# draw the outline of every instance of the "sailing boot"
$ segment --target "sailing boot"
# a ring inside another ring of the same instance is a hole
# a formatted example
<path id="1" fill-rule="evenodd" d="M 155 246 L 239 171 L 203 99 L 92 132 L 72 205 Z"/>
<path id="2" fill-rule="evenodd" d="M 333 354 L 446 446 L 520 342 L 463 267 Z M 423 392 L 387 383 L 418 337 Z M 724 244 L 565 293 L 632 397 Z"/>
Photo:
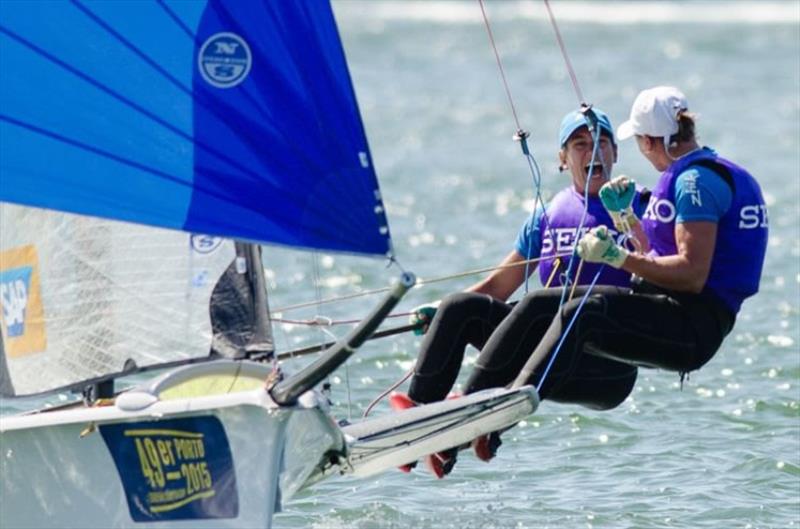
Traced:
<path id="1" fill-rule="evenodd" d="M 414 407 L 418 404 L 409 398 L 407 394 L 398 392 L 393 392 L 389 397 L 389 403 L 391 408 L 396 411 L 399 411 Z M 417 465 L 417 461 L 410 463 L 398 466 L 399 470 L 405 473 L 409 473 Z"/>
<path id="2" fill-rule="evenodd" d="M 493 432 L 487 435 L 483 435 L 473 440 L 471 444 L 475 454 L 480 460 L 487 462 L 495 457 L 498 449 L 502 443 L 499 432 Z"/>
<path id="3" fill-rule="evenodd" d="M 432 454 L 425 457 L 424 462 L 427 469 L 436 476 L 437 479 L 441 479 L 452 471 L 456 462 L 457 448 L 453 448 L 445 451 Z"/>
<path id="4" fill-rule="evenodd" d="M 427 469 L 439 479 L 441 479 L 452 471 L 456 462 L 458 449 L 454 448 L 448 450 L 428 455 L 423 460 Z M 460 398 L 463 394 L 460 392 L 452 392 L 447 395 L 446 399 L 448 400 Z"/>

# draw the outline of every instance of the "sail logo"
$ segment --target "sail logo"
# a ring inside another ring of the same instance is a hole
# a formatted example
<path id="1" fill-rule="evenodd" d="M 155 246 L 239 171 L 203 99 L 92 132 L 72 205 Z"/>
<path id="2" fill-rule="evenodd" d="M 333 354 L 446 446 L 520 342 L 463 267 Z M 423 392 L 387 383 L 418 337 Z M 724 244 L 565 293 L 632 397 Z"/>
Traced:
<path id="1" fill-rule="evenodd" d="M 3 321 L 5 322 L 6 334 L 9 338 L 15 338 L 24 334 L 25 312 L 28 299 L 27 293 L 30 287 L 31 267 L 11 269 L 0 275 L 0 300 L 3 310 Z"/>
<path id="2" fill-rule="evenodd" d="M 193 234 L 190 238 L 191 247 L 196 252 L 202 254 L 209 254 L 213 252 L 221 246 L 223 239 L 219 237 L 201 234 Z"/>
<path id="3" fill-rule="evenodd" d="M 44 313 L 41 300 L 37 253 L 35 247 L 29 245 L 0 252 L 0 327 L 6 352 L 9 357 L 13 358 L 45 350 L 46 344 Z"/>
<path id="4" fill-rule="evenodd" d="M 206 82 L 217 88 L 231 88 L 243 82 L 249 73 L 252 65 L 252 53 L 246 41 L 236 34 L 228 32 L 215 33 L 205 41 L 201 47 L 198 56 L 198 65 L 200 73 Z"/>

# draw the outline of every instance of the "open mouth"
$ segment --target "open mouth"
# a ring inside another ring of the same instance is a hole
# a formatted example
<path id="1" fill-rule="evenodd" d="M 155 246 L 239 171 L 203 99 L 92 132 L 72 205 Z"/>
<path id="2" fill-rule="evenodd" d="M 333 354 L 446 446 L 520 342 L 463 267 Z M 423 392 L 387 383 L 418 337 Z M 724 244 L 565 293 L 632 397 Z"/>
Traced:
<path id="1" fill-rule="evenodd" d="M 593 164 L 587 164 L 585 167 L 586 174 L 592 178 L 604 178 L 604 169 L 602 163 L 596 162 Z"/>

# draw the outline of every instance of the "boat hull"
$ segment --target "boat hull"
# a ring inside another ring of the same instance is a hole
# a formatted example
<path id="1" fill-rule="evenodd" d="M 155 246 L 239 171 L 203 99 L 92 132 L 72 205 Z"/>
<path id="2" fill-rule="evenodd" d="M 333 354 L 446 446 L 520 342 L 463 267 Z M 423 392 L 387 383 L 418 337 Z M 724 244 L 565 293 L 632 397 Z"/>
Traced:
<path id="1" fill-rule="evenodd" d="M 295 407 L 277 407 L 263 389 L 218 396 L 157 402 L 138 412 L 120 410 L 116 406 L 59 411 L 3 419 L 0 428 L 0 443 L 2 447 L 0 527 L 75 527 L 96 528 L 121 527 L 268 527 L 282 500 L 299 488 L 320 461 L 300 456 L 296 447 L 286 452 L 287 438 L 314 439 L 317 455 L 341 445 L 341 434 L 314 399 L 305 406 L 302 399 Z"/>

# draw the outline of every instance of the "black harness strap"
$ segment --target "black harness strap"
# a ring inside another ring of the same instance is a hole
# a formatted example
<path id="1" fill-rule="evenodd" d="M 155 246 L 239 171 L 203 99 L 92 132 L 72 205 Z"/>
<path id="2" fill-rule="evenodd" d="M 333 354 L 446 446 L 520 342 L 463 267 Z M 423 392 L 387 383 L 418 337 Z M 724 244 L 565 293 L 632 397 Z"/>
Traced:
<path id="1" fill-rule="evenodd" d="M 715 173 L 722 178 L 731 189 L 732 195 L 736 192 L 734 179 L 729 169 L 725 166 L 717 162 L 710 159 L 701 159 L 691 163 L 689 167 L 694 166 L 700 166 L 708 169 Z"/>

